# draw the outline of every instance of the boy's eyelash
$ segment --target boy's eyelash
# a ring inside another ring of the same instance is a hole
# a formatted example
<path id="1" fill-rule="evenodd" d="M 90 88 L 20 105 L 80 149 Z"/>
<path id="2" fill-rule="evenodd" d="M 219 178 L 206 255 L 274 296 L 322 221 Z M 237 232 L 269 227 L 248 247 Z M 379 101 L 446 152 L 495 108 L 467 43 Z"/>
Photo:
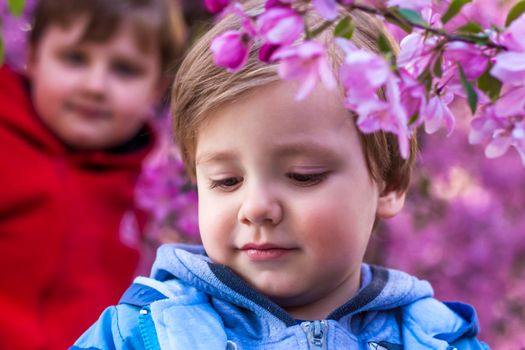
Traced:
<path id="1" fill-rule="evenodd" d="M 228 190 L 234 187 L 242 181 L 242 177 L 230 177 L 228 178 L 221 179 L 215 180 L 210 180 L 210 188 L 213 189 L 217 187 Z"/>
<path id="2" fill-rule="evenodd" d="M 323 181 L 327 178 L 328 174 L 328 172 L 325 172 L 321 173 L 308 174 L 298 173 L 287 173 L 286 176 L 292 180 L 297 184 L 301 186 L 312 186 L 317 184 Z"/>
<path id="3" fill-rule="evenodd" d="M 83 63 L 87 61 L 87 57 L 86 56 L 83 52 L 75 50 L 69 50 L 71 51 L 66 51 L 61 54 L 62 59 L 70 64 L 79 64 Z"/>
<path id="4" fill-rule="evenodd" d="M 297 185 L 306 187 L 315 185 L 325 180 L 329 174 L 327 171 L 322 173 L 307 174 L 299 173 L 287 173 L 286 176 L 297 184 Z M 243 180 L 241 177 L 231 177 L 222 179 L 214 180 L 210 180 L 210 190 L 218 187 L 224 190 L 230 190 L 234 188 Z"/>
<path id="5" fill-rule="evenodd" d="M 138 66 L 138 65 L 126 62 L 114 62 L 112 65 L 112 69 L 117 73 L 123 76 L 134 76 L 139 75 L 142 71 L 141 67 Z"/>

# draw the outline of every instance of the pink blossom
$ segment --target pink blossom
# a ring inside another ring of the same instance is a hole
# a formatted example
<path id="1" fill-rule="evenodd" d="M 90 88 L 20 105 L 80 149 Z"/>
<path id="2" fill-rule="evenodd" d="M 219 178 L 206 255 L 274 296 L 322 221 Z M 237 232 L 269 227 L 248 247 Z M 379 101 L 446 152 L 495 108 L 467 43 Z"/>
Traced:
<path id="1" fill-rule="evenodd" d="M 210 48 L 212 51 L 215 64 L 225 68 L 232 73 L 243 68 L 247 61 L 251 42 L 250 38 L 243 32 L 235 30 L 229 30 L 213 39 Z"/>
<path id="2" fill-rule="evenodd" d="M 142 173 L 137 183 L 135 191 L 135 199 L 138 207 L 146 211 L 151 217 L 150 226 L 159 228 L 166 225 L 177 230 L 182 234 L 188 236 L 194 236 L 198 230 L 196 218 L 197 212 L 197 198 L 196 193 L 189 185 L 189 181 L 185 174 L 183 163 L 179 159 L 169 155 L 164 151 L 157 157 L 152 159 L 144 165 Z"/>
<path id="3" fill-rule="evenodd" d="M 479 24 L 484 28 L 489 28 L 494 25 L 498 27 L 502 27 L 505 21 L 506 14 L 514 1 L 473 1 L 463 6 L 460 13 L 450 20 L 445 26 L 446 29 L 451 32 L 470 22 L 474 22 Z M 443 14 L 447 7 L 449 6 L 449 2 L 442 1 L 437 6 L 439 13 Z"/>
<path id="4" fill-rule="evenodd" d="M 135 213 L 130 210 L 123 214 L 120 224 L 119 233 L 119 237 L 121 242 L 125 244 L 125 245 L 134 249 L 140 249 L 141 239 L 141 234 L 139 225 Z"/>
<path id="5" fill-rule="evenodd" d="M 400 83 L 401 102 L 405 109 L 408 117 L 419 116 L 416 122 L 410 127 L 414 128 L 420 125 L 425 112 L 429 112 L 426 108 L 426 91 L 419 81 L 406 70 L 404 69 L 399 69 Z"/>
<path id="6" fill-rule="evenodd" d="M 397 77 L 391 75 L 386 83 L 386 101 L 377 100 L 374 104 L 369 104 L 369 109 L 367 114 L 359 114 L 357 124 L 360 130 L 365 133 L 370 133 L 382 130 L 387 132 L 391 132 L 397 135 L 400 153 L 402 157 L 406 159 L 410 155 L 409 142 L 410 132 L 407 125 L 408 119 L 407 114 L 401 103 L 401 99 L 399 87 L 400 82 Z"/>
<path id="7" fill-rule="evenodd" d="M 525 52 L 525 39 L 523 35 L 525 31 L 525 16 L 522 15 L 512 22 L 510 26 L 505 30 L 501 36 L 500 40 L 500 44 L 504 45 L 509 51 L 521 52 Z"/>
<path id="8" fill-rule="evenodd" d="M 403 38 L 400 43 L 400 51 L 397 58 L 397 62 L 398 66 L 404 68 L 412 74 L 417 76 L 423 72 L 431 62 L 433 58 L 434 49 L 437 43 L 436 37 L 425 37 L 422 33 L 416 32 L 411 34 L 410 34 Z"/>
<path id="9" fill-rule="evenodd" d="M 321 80 L 327 89 L 332 89 L 336 87 L 336 81 L 334 77 L 323 45 L 314 41 L 306 41 L 296 46 L 284 47 L 276 52 L 272 57 L 273 60 L 281 60 L 279 68 L 279 76 L 284 80 L 300 80 L 300 87 L 296 97 L 297 100 L 302 100 L 312 91 L 319 80 Z"/>
<path id="10" fill-rule="evenodd" d="M 476 79 L 484 73 L 488 66 L 489 61 L 489 57 L 484 53 L 480 47 L 464 42 L 455 41 L 447 44 L 444 55 L 444 59 L 454 64 L 458 64 L 462 67 L 467 79 L 471 80 Z"/>
<path id="11" fill-rule="evenodd" d="M 269 43 L 273 44 L 288 45 L 294 42 L 304 32 L 304 25 L 302 17 L 292 9 L 284 7 L 275 7 L 265 11 L 257 20 L 257 26 L 259 29 L 259 34 Z"/>
<path id="12" fill-rule="evenodd" d="M 380 130 L 395 133 L 398 137 L 401 156 L 406 158 L 409 154 L 409 131 L 407 126 L 408 120 L 406 108 L 402 103 L 400 87 L 403 81 L 392 74 L 388 62 L 382 57 L 366 50 L 360 49 L 346 39 L 337 38 L 336 42 L 343 50 L 345 54 L 345 59 L 340 69 L 340 79 L 345 91 L 345 106 L 358 114 L 357 124 L 360 130 L 365 133 L 371 133 Z M 404 101 L 412 111 L 419 110 L 424 103 L 424 91 L 419 88 L 408 72 L 404 71 L 405 82 Z M 383 86 L 386 91 L 386 101 L 379 99 L 377 92 Z"/>
<path id="13" fill-rule="evenodd" d="M 290 7 L 292 3 L 292 0 L 267 0 L 265 4 L 265 9 L 267 9 L 275 7 Z"/>
<path id="14" fill-rule="evenodd" d="M 374 108 L 373 106 L 378 100 L 376 92 L 381 86 L 385 84 L 390 74 L 388 62 L 382 57 L 365 50 L 359 49 L 352 43 L 345 39 L 337 38 L 336 42 L 342 48 L 345 53 L 345 59 L 340 69 L 340 76 L 341 82 L 345 90 L 345 106 L 355 111 L 359 114 L 367 114 L 369 108 Z"/>
<path id="15" fill-rule="evenodd" d="M 436 132 L 442 124 L 444 124 L 448 135 L 451 135 L 455 127 L 455 118 L 452 113 L 448 106 L 452 101 L 455 96 L 451 93 L 447 93 L 442 96 L 435 95 L 430 98 L 426 107 L 426 109 L 423 113 L 425 121 L 425 131 L 430 134 Z"/>
<path id="16" fill-rule="evenodd" d="M 336 0 L 312 0 L 313 6 L 315 11 L 321 16 L 328 20 L 335 20 L 337 17 L 338 13 L 337 8 L 337 4 Z"/>
<path id="17" fill-rule="evenodd" d="M 258 57 L 260 61 L 268 63 L 272 62 L 272 58 L 273 54 L 282 46 L 273 44 L 265 43 L 260 47 Z"/>
<path id="18" fill-rule="evenodd" d="M 522 117 L 521 120 L 510 125 L 508 129 L 499 129 L 494 132 L 493 139 L 487 146 L 485 150 L 485 155 L 489 158 L 494 158 L 499 157 L 506 153 L 511 146 L 514 147 L 520 156 L 523 164 L 525 167 L 525 122 Z"/>
<path id="19" fill-rule="evenodd" d="M 525 117 L 521 116 L 513 117 L 504 117 L 497 115 L 493 106 L 487 106 L 479 116 L 472 120 L 471 125 L 471 129 L 469 135 L 469 142 L 474 144 L 484 142 L 489 142 L 485 149 L 485 153 L 486 157 L 491 158 L 499 157 L 506 153 L 511 146 L 515 148 L 520 156 L 523 164 L 525 167 Z"/>
<path id="20" fill-rule="evenodd" d="M 224 11 L 223 15 L 229 14 L 233 14 L 237 16 L 241 19 L 241 30 L 246 34 L 246 38 L 254 38 L 257 34 L 257 30 L 256 25 L 253 20 L 251 16 L 246 13 L 241 3 L 236 2 L 231 6 L 230 6 Z"/>
<path id="21" fill-rule="evenodd" d="M 144 168 L 136 188 L 136 200 L 137 204 L 140 208 L 150 212 L 157 221 L 162 221 L 166 219 L 170 212 L 178 209 L 181 195 L 180 192 L 183 185 L 183 177 L 175 177 L 175 174 L 182 172 L 180 164 L 163 159 L 153 164 L 147 164 Z"/>
<path id="22" fill-rule="evenodd" d="M 500 43 L 507 47 L 508 51 L 499 53 L 495 58 L 495 63 L 490 73 L 504 83 L 512 84 L 525 85 L 525 39 L 523 33 L 525 33 L 525 16 L 521 16 L 512 23 L 502 35 L 501 38 Z"/>
<path id="23" fill-rule="evenodd" d="M 496 102 L 494 105 L 494 111 L 498 116 L 507 117 L 517 115 L 525 115 L 525 84 L 521 86 L 512 87 L 505 91 Z"/>
<path id="24" fill-rule="evenodd" d="M 499 54 L 495 57 L 495 63 L 491 71 L 491 75 L 497 78 L 503 82 L 511 84 L 520 84 L 525 85 L 525 52 L 514 52 L 511 51 L 507 52 L 503 52 Z"/>
<path id="25" fill-rule="evenodd" d="M 204 3 L 207 10 L 212 13 L 217 13 L 221 12 L 228 6 L 231 1 L 232 0 L 204 0 Z"/>
<path id="26" fill-rule="evenodd" d="M 392 7 L 397 6 L 401 8 L 408 9 L 416 11 L 422 11 L 431 7 L 432 5 L 432 1 L 430 0 L 388 0 L 386 4 L 388 8 L 389 7 Z"/>
<path id="27" fill-rule="evenodd" d="M 492 137 L 494 131 L 500 128 L 504 127 L 505 121 L 494 113 L 494 109 L 493 106 L 485 106 L 482 110 L 471 122 L 471 126 L 468 137 L 470 144 L 478 144 L 484 142 L 488 142 Z"/>

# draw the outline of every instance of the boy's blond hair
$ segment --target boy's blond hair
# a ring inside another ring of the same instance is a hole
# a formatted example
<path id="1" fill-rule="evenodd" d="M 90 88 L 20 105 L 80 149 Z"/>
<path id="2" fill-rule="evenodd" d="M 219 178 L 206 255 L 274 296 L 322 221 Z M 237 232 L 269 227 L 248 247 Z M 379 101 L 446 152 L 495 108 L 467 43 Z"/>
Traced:
<path id="1" fill-rule="evenodd" d="M 67 27 L 85 15 L 88 21 L 80 41 L 104 42 L 112 37 L 123 19 L 130 19 L 134 26 L 137 43 L 142 50 L 159 49 L 161 70 L 166 81 L 172 81 L 176 66 L 186 47 L 186 28 L 183 18 L 181 6 L 177 0 L 84 0 L 80 1 L 70 0 L 39 0 L 33 15 L 33 27 L 29 37 L 29 42 L 32 47 L 36 47 L 47 29 L 52 25 Z M 156 42 L 150 39 L 155 38 Z"/>
<path id="2" fill-rule="evenodd" d="M 195 179 L 195 157 L 198 129 L 206 119 L 213 116 L 213 111 L 222 105 L 236 101 L 253 89 L 280 80 L 277 71 L 277 64 L 262 63 L 258 58 L 258 51 L 261 43 L 256 42 L 251 48 L 247 65 L 240 72 L 230 73 L 214 64 L 211 52 L 209 48 L 212 41 L 216 36 L 230 29 L 239 29 L 241 25 L 238 16 L 228 15 L 215 24 L 191 49 L 182 63 L 175 79 L 172 96 L 172 111 L 174 118 L 174 128 L 175 138 L 180 148 L 183 159 L 190 175 Z M 383 191 L 387 192 L 392 191 L 405 192 L 409 184 L 411 169 L 415 160 L 416 144 L 415 136 L 411 140 L 411 151 L 409 159 L 403 159 L 399 152 L 397 136 L 391 133 L 379 132 L 369 134 L 359 133 L 361 142 L 370 174 L 375 181 L 383 185 Z M 378 53 L 377 42 L 380 33 L 386 34 L 384 26 L 376 18 L 361 12 L 354 11 L 350 15 L 356 28 L 351 41 L 357 46 Z M 335 47 L 333 37 L 330 33 L 331 27 L 319 38 L 328 45 L 330 58 L 336 71 L 343 61 L 343 56 L 340 50 Z M 256 0 L 245 4 L 248 13 L 253 14 L 262 12 L 264 1 Z M 323 21 L 309 9 L 307 21 L 315 26 Z M 350 112 L 349 117 L 354 117 Z"/>

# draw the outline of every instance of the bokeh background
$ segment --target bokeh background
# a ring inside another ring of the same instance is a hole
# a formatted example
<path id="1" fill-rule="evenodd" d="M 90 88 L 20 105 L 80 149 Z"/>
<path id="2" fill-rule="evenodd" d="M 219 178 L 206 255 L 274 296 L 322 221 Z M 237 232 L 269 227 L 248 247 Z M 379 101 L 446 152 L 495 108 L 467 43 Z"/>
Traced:
<path id="1" fill-rule="evenodd" d="M 501 158 L 489 160 L 484 157 L 482 147 L 468 145 L 469 112 L 463 101 L 455 101 L 453 107 L 458 119 L 457 130 L 449 138 L 443 133 L 420 135 L 420 154 L 404 212 L 395 218 L 380 224 L 372 239 L 366 261 L 401 269 L 431 282 L 439 299 L 464 301 L 476 307 L 482 328 L 480 338 L 496 349 L 506 350 L 525 349 L 525 170 L 517 154 L 509 152 Z M 143 262 L 138 273 L 148 271 L 155 247 L 160 243 L 169 241 L 198 242 L 196 211 L 196 194 L 185 175 L 169 134 L 169 120 L 167 111 L 160 111 L 157 120 L 158 128 L 162 135 L 162 145 L 144 166 L 143 174 L 137 186 L 136 199 L 140 206 L 152 215 L 147 229 L 151 248 L 145 250 Z M 36 0 L 28 0 L 20 17 L 13 17 L 8 10 L 6 0 L 0 0 L 0 19 L 6 62 L 23 72 L 25 59 L 25 38 L 31 27 L 29 17 Z M 463 13 L 451 22 L 450 26 L 461 25 L 473 19 L 487 26 L 503 24 L 506 12 L 514 1 L 477 0 L 465 7 Z M 199 0 L 180 1 L 186 17 L 190 42 L 200 35 L 212 21 L 211 17 L 204 11 Z M 124 220 L 121 228 L 125 235 L 136 229 L 132 222 Z"/>

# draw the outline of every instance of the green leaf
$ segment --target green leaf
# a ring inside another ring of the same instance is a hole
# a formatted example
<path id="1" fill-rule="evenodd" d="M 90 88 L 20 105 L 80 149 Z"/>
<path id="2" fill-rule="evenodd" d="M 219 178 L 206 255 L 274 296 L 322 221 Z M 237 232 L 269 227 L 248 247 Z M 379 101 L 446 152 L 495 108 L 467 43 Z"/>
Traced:
<path id="1" fill-rule="evenodd" d="M 417 78 L 418 81 L 425 86 L 426 91 L 429 92 L 432 86 L 432 75 L 429 67 L 428 65 L 425 69 Z"/>
<path id="2" fill-rule="evenodd" d="M 457 32 L 462 33 L 475 34 L 483 32 L 484 29 L 478 23 L 474 22 L 468 22 L 468 23 L 460 27 L 456 30 Z"/>
<path id="3" fill-rule="evenodd" d="M 442 23 L 445 24 L 449 21 L 461 11 L 462 7 L 468 3 L 469 3 L 473 0 L 453 0 L 450 4 L 447 10 L 441 19 Z"/>
<path id="4" fill-rule="evenodd" d="M 11 13 L 16 16 L 21 16 L 22 13 L 25 5 L 25 0 L 8 0 L 8 7 Z"/>
<path id="5" fill-rule="evenodd" d="M 411 23 L 419 25 L 424 27 L 428 27 L 428 23 L 422 18 L 418 12 L 411 10 L 402 8 L 398 10 L 399 15 Z"/>
<path id="6" fill-rule="evenodd" d="M 0 36 L 0 66 L 1 66 L 4 60 L 4 48 L 3 39 L 1 35 Z"/>
<path id="7" fill-rule="evenodd" d="M 335 28 L 334 33 L 335 36 L 345 38 L 349 40 L 351 39 L 355 28 L 351 18 L 350 16 L 346 16 L 338 22 Z"/>
<path id="8" fill-rule="evenodd" d="M 490 73 L 492 66 L 488 66 L 490 67 L 478 78 L 477 84 L 479 89 L 484 92 L 490 97 L 493 102 L 498 99 L 501 91 L 502 86 L 502 82 L 498 79 L 492 76 Z"/>
<path id="9" fill-rule="evenodd" d="M 409 126 L 412 125 L 418 120 L 419 116 L 419 111 L 416 111 L 410 118 L 408 124 Z"/>
<path id="10" fill-rule="evenodd" d="M 433 65 L 433 67 L 432 71 L 434 76 L 438 78 L 441 78 L 442 76 L 443 70 L 442 72 L 443 58 L 443 54 L 441 51 L 438 56 Z"/>
<path id="11" fill-rule="evenodd" d="M 467 98 L 469 106 L 471 110 L 472 114 L 475 114 L 477 108 L 478 98 L 477 94 L 474 89 L 470 82 L 466 79 L 465 73 L 460 65 L 458 65 L 458 69 L 460 74 L 460 78 L 462 86 L 467 94 Z"/>
<path id="12" fill-rule="evenodd" d="M 510 9 L 506 19 L 505 26 L 507 27 L 516 19 L 522 15 L 525 11 L 525 0 L 522 0 L 517 3 Z"/>
<path id="13" fill-rule="evenodd" d="M 393 49 L 387 37 L 382 33 L 380 33 L 378 39 L 378 47 L 380 52 L 385 55 L 391 54 L 393 53 Z"/>
<path id="14" fill-rule="evenodd" d="M 331 26 L 333 22 L 331 21 L 325 21 L 312 30 L 306 33 L 308 34 L 307 37 L 309 39 L 316 37 L 326 30 L 327 28 Z"/>
<path id="15" fill-rule="evenodd" d="M 403 30 L 408 34 L 412 32 L 413 27 L 404 20 L 402 18 L 397 12 L 390 8 L 389 12 L 390 16 L 385 16 L 385 20 L 395 25 Z"/>

